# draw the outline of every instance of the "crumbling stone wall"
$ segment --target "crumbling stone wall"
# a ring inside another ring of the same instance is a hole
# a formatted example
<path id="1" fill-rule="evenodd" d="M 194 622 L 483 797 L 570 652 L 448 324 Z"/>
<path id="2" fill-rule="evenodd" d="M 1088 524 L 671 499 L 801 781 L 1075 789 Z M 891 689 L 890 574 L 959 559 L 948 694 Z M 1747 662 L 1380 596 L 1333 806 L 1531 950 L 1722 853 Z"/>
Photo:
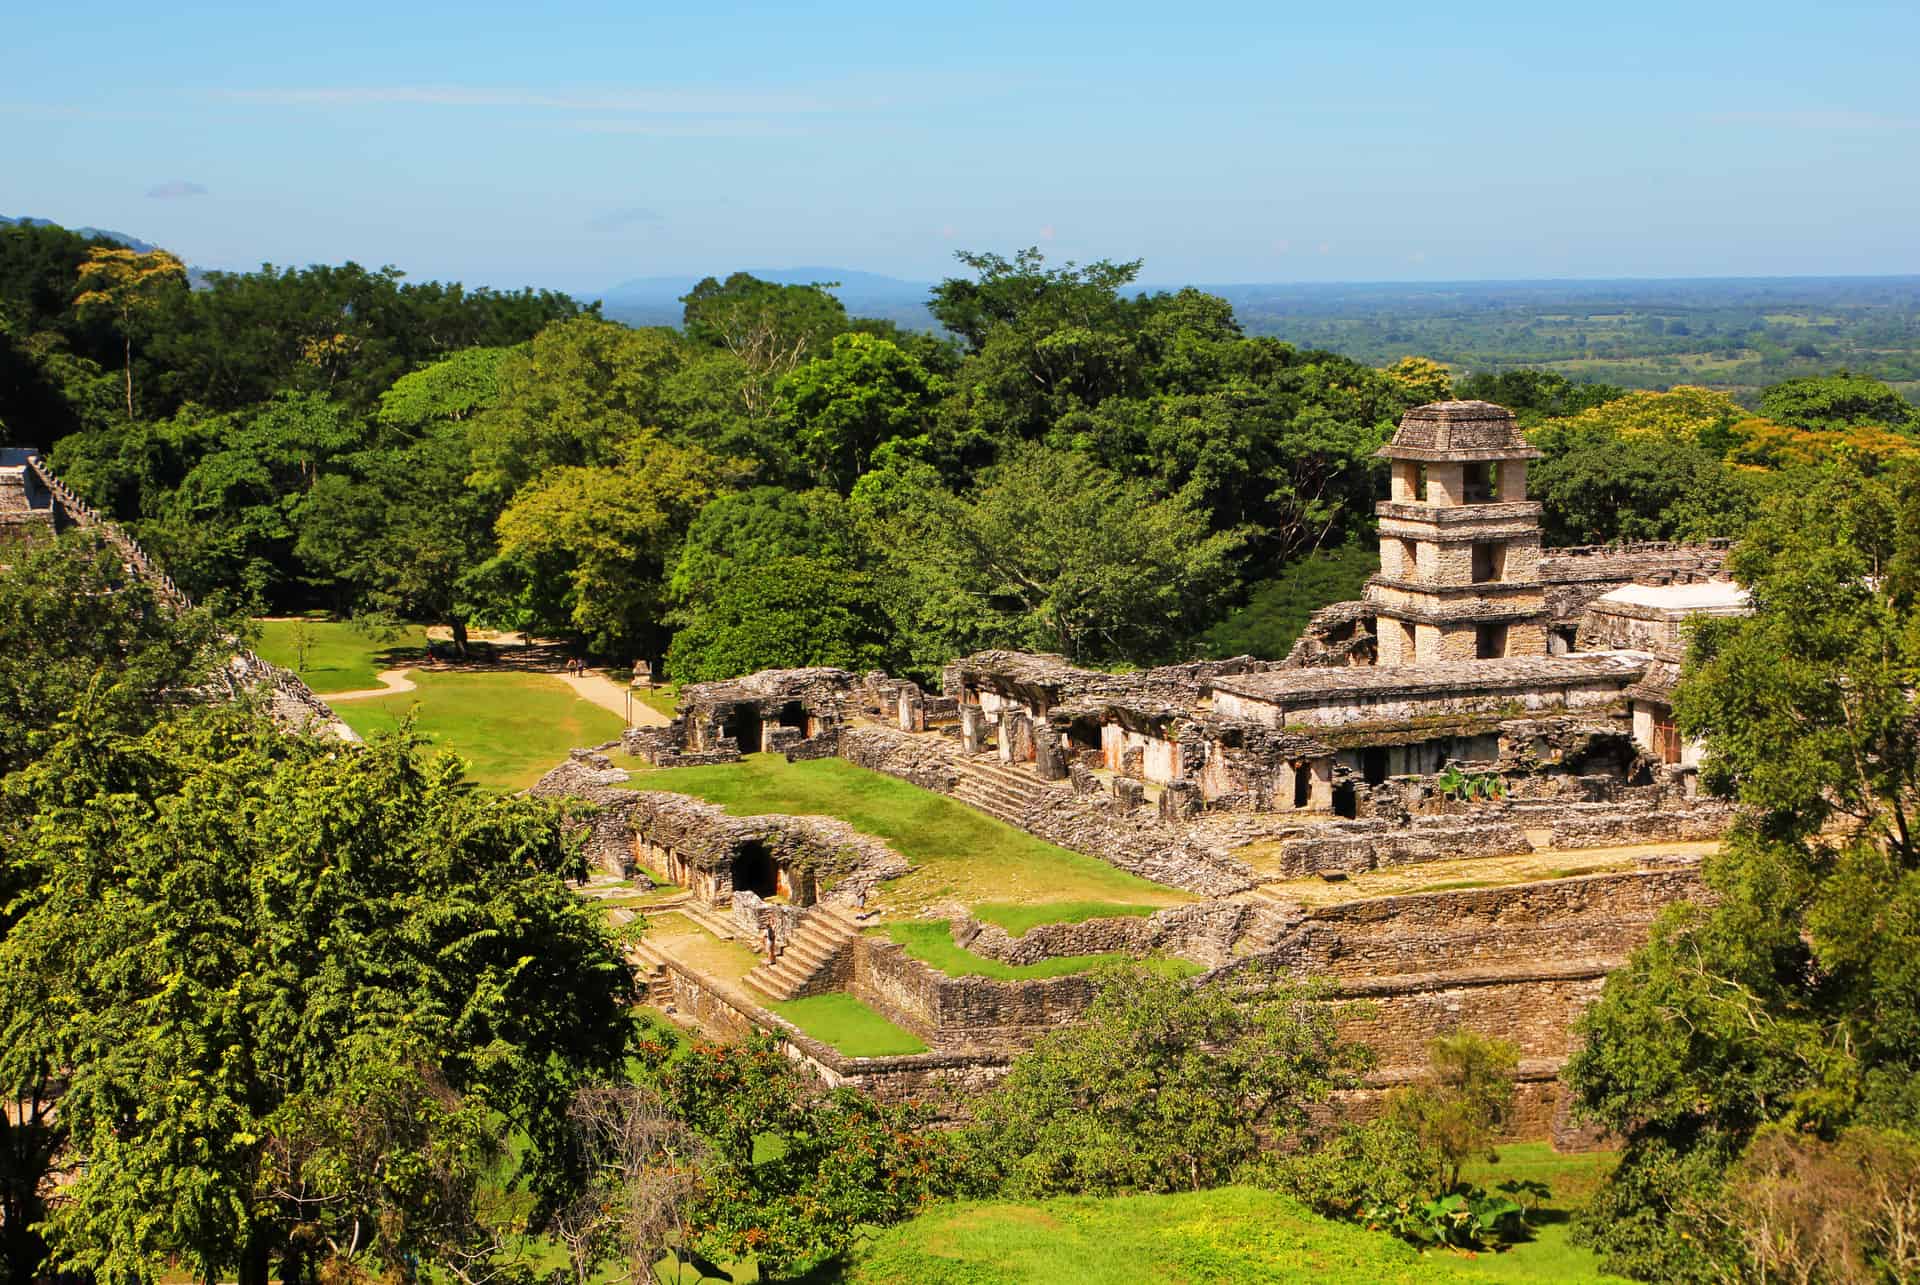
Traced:
<path id="1" fill-rule="evenodd" d="M 652 887 L 652 881 L 635 867 L 629 815 L 640 798 L 636 791 L 618 787 L 629 776 L 599 752 L 576 748 L 565 761 L 547 773 L 527 791 L 533 797 L 576 800 L 587 806 L 584 815 L 575 820 L 576 832 L 584 834 L 583 851 L 591 865 L 612 874 L 636 880 L 644 887 Z"/>
<path id="2" fill-rule="evenodd" d="M 1446 860 L 1526 854 L 1534 850 L 1522 827 L 1507 821 L 1473 825 L 1450 817 L 1420 817 L 1406 829 L 1379 822 L 1346 823 L 1325 827 L 1322 833 L 1281 841 L 1279 868 L 1284 878 L 1331 873 L 1353 874 L 1384 867 Z"/>
<path id="3" fill-rule="evenodd" d="M 794 900 L 805 906 L 828 892 L 840 900 L 851 900 L 864 891 L 870 895 L 880 882 L 908 873 L 909 863 L 889 847 L 833 817 L 769 815 L 737 817 L 712 804 L 668 792 L 628 790 L 633 799 L 625 814 L 635 860 L 646 857 L 708 875 L 707 897 L 716 904 L 728 904 L 733 894 L 732 869 L 746 844 L 759 844 L 788 880 Z"/>

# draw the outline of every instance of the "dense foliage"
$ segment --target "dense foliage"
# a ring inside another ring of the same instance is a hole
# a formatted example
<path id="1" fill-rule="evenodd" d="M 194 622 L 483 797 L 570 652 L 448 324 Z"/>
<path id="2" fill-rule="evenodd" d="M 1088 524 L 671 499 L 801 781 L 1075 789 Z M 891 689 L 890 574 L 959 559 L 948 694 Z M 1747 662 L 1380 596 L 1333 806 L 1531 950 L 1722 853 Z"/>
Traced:
<path id="1" fill-rule="evenodd" d="M 1260 1151 L 1263 1139 L 1291 1139 L 1336 1090 L 1353 1087 L 1370 1063 L 1369 1050 L 1338 1035 L 1343 1006 L 1329 1002 L 1324 987 L 1298 985 L 1257 969 L 1199 988 L 1139 966 L 1108 973 L 1082 1023 L 1052 1031 L 1018 1060 L 996 1090 L 978 1102 L 966 1136 L 978 1183 L 1016 1197 L 1037 1198 L 1060 1194 L 1194 1190 L 1221 1185 Z"/>
<path id="2" fill-rule="evenodd" d="M 554 294 L 474 292 L 351 266 L 187 276 L 164 251 L 137 252 L 46 227 L 0 228 L 0 422 L 44 448 L 83 494 L 133 528 L 190 591 L 254 611 L 306 609 L 441 621 L 463 639 L 469 621 L 567 636 L 614 662 L 646 657 L 674 678 L 708 678 L 785 664 L 881 665 L 927 676 L 958 652 L 994 645 L 1055 650 L 1087 664 L 1154 663 L 1236 648 L 1281 655 L 1306 611 L 1354 589 L 1315 555 L 1369 547 L 1383 468 L 1374 454 L 1406 407 L 1456 394 L 1512 404 L 1545 454 L 1534 475 L 1550 544 L 1735 534 L 1782 476 L 1844 454 L 1882 462 L 1911 451 L 1920 426 L 1897 390 L 1859 374 L 1801 375 L 1766 392 L 1758 413 L 1701 388 L 1645 394 L 1510 365 L 1460 378 L 1427 356 L 1364 363 L 1247 334 L 1226 299 L 1200 291 L 1139 292 L 1137 263 L 1048 264 L 1038 252 L 959 255 L 966 274 L 937 283 L 926 304 L 937 335 L 851 316 L 828 289 L 733 276 L 703 280 L 685 296 L 681 326 L 628 329 Z"/>
<path id="3" fill-rule="evenodd" d="M 1757 1218 L 1804 1249 L 1806 1279 L 1911 1280 L 1920 1213 L 1912 1201 L 1855 1207 L 1859 1235 L 1821 1238 L 1787 1217 L 1798 1189 L 1799 1215 L 1847 1204 L 1846 1189 L 1896 1189 L 1912 1171 L 1912 1143 L 1920 1137 L 1920 845 L 1912 827 L 1920 793 L 1920 602 L 1920 463 L 1903 459 L 1874 476 L 1856 462 L 1834 468 L 1815 485 L 1777 493 L 1731 563 L 1754 597 L 1752 617 L 1703 624 L 1675 708 L 1683 732 L 1706 740 L 1705 783 L 1741 802 L 1744 820 L 1704 871 L 1715 901 L 1672 908 L 1582 1023 L 1585 1041 L 1567 1072 L 1588 1111 L 1630 1140 L 1619 1171 L 1586 1218 L 1583 1231 L 1617 1268 L 1651 1280 L 1712 1280 L 1731 1270 L 1779 1276 L 1774 1239 L 1750 1236 Z"/>

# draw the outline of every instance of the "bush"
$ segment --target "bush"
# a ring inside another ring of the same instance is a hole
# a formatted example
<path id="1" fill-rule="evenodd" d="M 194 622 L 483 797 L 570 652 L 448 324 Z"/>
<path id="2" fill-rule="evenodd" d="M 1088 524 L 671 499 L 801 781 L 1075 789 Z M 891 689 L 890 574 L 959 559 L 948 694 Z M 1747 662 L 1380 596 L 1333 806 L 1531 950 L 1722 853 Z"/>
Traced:
<path id="1" fill-rule="evenodd" d="M 1371 1207 L 1420 1201 L 1446 1189 L 1445 1160 L 1404 1123 L 1384 1117 L 1360 1125 L 1343 1127 L 1313 1150 L 1290 1155 L 1268 1154 L 1244 1169 L 1241 1180 L 1289 1194 L 1323 1215 L 1357 1221 Z"/>

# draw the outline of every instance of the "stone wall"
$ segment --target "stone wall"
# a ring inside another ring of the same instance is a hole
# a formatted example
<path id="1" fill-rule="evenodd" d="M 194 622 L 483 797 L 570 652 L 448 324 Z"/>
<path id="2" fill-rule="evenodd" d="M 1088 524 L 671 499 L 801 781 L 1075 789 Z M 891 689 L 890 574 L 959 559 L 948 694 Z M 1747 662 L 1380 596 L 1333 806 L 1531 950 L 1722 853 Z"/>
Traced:
<path id="1" fill-rule="evenodd" d="M 851 993 L 931 1044 L 945 1048 L 1015 1049 L 1028 1044 L 1053 1027 L 1079 1019 L 1092 999 L 1096 985 L 1089 975 L 1010 980 L 948 976 L 909 956 L 901 945 L 880 937 L 856 938 Z"/>
<path id="2" fill-rule="evenodd" d="M 1383 867 L 1446 860 L 1526 854 L 1534 850 L 1522 827 L 1510 822 L 1467 824 L 1450 817 L 1424 817 L 1405 828 L 1363 823 L 1325 827 L 1326 832 L 1282 841 L 1279 861 L 1281 876 L 1291 878 L 1334 872 L 1350 874 Z"/>

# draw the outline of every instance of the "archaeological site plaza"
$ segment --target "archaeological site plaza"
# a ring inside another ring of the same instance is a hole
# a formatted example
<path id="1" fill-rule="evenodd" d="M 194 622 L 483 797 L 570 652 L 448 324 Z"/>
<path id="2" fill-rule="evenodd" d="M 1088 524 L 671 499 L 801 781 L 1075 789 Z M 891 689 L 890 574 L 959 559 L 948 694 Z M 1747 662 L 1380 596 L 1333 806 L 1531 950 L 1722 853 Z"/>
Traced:
<path id="1" fill-rule="evenodd" d="M 647 932 L 631 950 L 651 1002 L 676 1020 L 725 1039 L 765 1030 L 822 1076 L 892 1099 L 923 1098 L 953 1117 L 1039 1035 L 1082 1014 L 1098 985 L 1094 971 L 1007 979 L 942 972 L 881 930 L 894 916 L 891 884 L 914 870 L 906 856 L 841 817 L 739 814 L 671 789 L 671 767 L 738 765 L 746 754 L 832 759 L 893 778 L 1157 885 L 1172 903 L 1156 911 L 1037 923 L 1015 935 L 957 902 L 914 908 L 914 919 L 947 925 L 954 947 L 1006 965 L 1115 954 L 1176 960 L 1195 986 L 1249 967 L 1330 979 L 1336 999 L 1364 1001 L 1351 1031 L 1375 1048 L 1379 1065 L 1340 1109 L 1364 1114 L 1386 1089 L 1423 1073 L 1430 1038 L 1463 1027 L 1515 1041 L 1523 1059 L 1512 1133 L 1574 1146 L 1592 1142 L 1567 1115 L 1558 1079 L 1575 1020 L 1669 902 L 1704 895 L 1698 864 L 1732 822 L 1729 807 L 1698 792 L 1699 749 L 1678 736 L 1670 709 L 1691 619 L 1746 611 L 1719 544 L 1542 548 L 1539 505 L 1526 499 L 1529 449 L 1508 410 L 1484 402 L 1443 402 L 1409 410 L 1387 447 L 1391 494 L 1378 504 L 1381 567 L 1359 600 L 1321 608 L 1285 658 L 1200 661 L 1123 674 L 1081 669 L 1053 655 L 987 651 L 949 663 L 937 692 L 889 675 L 822 668 L 772 671 L 682 688 L 673 721 L 575 752 L 533 791 L 592 802 L 584 839 L 604 887 L 645 891 L 656 877 L 684 891 L 644 900 L 651 925 L 682 920 L 688 932 Z M 0 455 L 0 557 L 55 530 L 96 527 L 165 600 L 186 601 L 130 538 L 89 509 L 28 449 Z M 927 1046 L 921 1054 L 854 1058 L 813 1037 L 774 1010 L 783 1000 L 846 992 Z M 242 651 L 202 697 L 257 691 L 280 722 L 354 736 L 297 677 Z M 645 763 L 640 779 L 613 760 Z"/>
<path id="2" fill-rule="evenodd" d="M 1286 658 L 1201 661 L 1121 674 L 1078 668 L 1056 656 L 990 650 L 947 665 L 938 692 L 880 673 L 787 669 L 683 687 L 671 726 L 630 730 L 620 743 L 579 750 L 534 789 L 596 802 L 587 848 L 608 878 L 643 887 L 656 875 L 686 891 L 648 906 L 654 921 L 677 913 L 699 931 L 646 936 L 634 950 L 653 1004 L 722 1038 L 766 1030 L 830 1081 L 963 1107 L 965 1091 L 994 1081 L 1023 1046 L 1084 1011 L 1098 982 L 1090 972 L 1006 980 L 942 973 L 878 929 L 889 917 L 889 888 L 913 863 L 842 819 L 739 814 L 671 790 L 670 772 L 633 779 L 612 754 L 656 768 L 732 764 L 753 753 L 840 760 L 950 798 L 1038 838 L 1179 892 L 1181 903 L 1154 912 L 1039 923 L 1016 936 L 955 904 L 915 910 L 948 923 L 955 946 L 1008 965 L 1116 952 L 1184 961 L 1197 985 L 1256 966 L 1332 980 L 1337 998 L 1365 1001 L 1353 1030 L 1379 1054 L 1367 1088 L 1340 1105 L 1363 1114 L 1386 1089 L 1423 1072 L 1430 1038 L 1462 1027 L 1515 1041 L 1523 1061 L 1513 1134 L 1582 1145 L 1557 1081 L 1579 1015 L 1669 902 L 1704 895 L 1698 864 L 1732 822 L 1727 805 L 1699 795 L 1698 749 L 1677 735 L 1670 707 L 1692 618 L 1744 612 L 1745 596 L 1726 576 L 1724 544 L 1542 548 L 1539 504 L 1527 499 L 1528 448 L 1509 410 L 1485 402 L 1442 402 L 1409 410 L 1387 447 L 1391 494 L 1377 505 L 1381 566 L 1359 600 L 1321 608 Z M 850 994 L 926 1044 L 926 1053 L 858 1059 L 816 1040 L 773 1010 L 781 1001 L 838 991 Z M 716 966 L 715 940 L 755 952 L 752 965 Z"/>

